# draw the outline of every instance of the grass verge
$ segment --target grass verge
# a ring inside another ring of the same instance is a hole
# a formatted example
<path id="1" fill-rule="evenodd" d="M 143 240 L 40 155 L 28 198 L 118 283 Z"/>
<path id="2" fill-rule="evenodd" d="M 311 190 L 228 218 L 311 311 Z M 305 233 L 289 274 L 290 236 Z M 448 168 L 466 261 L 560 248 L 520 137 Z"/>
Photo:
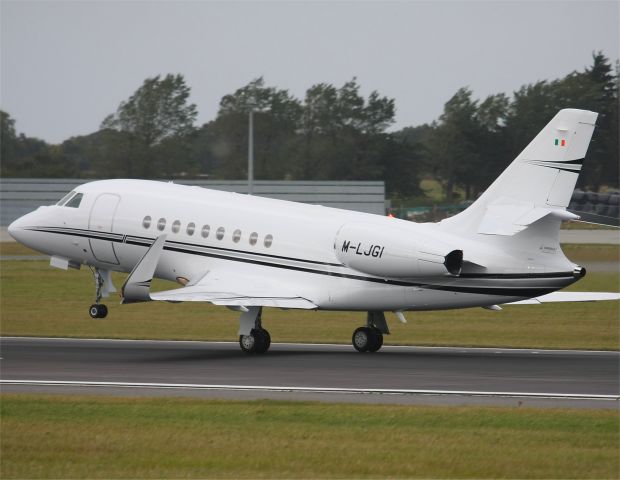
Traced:
<path id="1" fill-rule="evenodd" d="M 419 477 L 532 478 L 617 478 L 619 464 L 619 421 L 617 412 L 609 411 L 526 409 L 498 407 L 438 407 L 330 404 L 303 402 L 249 401 L 230 402 L 177 399 L 74 397 L 3 394 L 2 399 L 1 478 L 404 478 Z"/>
<path id="2" fill-rule="evenodd" d="M 203 303 L 170 304 L 159 302 L 121 306 L 117 296 L 107 300 L 110 313 L 106 320 L 91 320 L 87 313 L 94 289 L 88 269 L 64 271 L 50 268 L 47 261 L 1 261 L 0 266 L 0 334 L 22 336 L 173 339 L 190 340 L 236 340 L 238 313 Z M 492 312 L 478 308 L 446 311 L 408 313 L 409 324 L 403 325 L 388 315 L 392 335 L 386 338 L 386 344 L 525 347 L 544 348 L 601 349 L 616 350 L 620 345 L 620 302 L 597 302 L 505 307 L 502 312 Z M 363 312 L 314 312 L 267 309 L 263 317 L 274 341 L 348 343 L 353 330 L 366 320 Z M 588 275 L 570 289 L 589 291 L 619 291 L 620 273 L 588 273 Z M 566 252 L 573 261 L 588 259 L 607 261 L 617 255 L 618 247 L 601 246 L 588 248 L 575 247 Z M 115 285 L 121 286 L 126 275 L 114 273 Z"/>

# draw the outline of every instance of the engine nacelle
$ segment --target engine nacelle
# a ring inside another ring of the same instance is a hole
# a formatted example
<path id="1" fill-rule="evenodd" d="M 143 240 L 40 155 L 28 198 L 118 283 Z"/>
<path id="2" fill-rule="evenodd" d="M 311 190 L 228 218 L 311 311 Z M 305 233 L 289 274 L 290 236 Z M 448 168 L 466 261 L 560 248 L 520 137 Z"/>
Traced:
<path id="1" fill-rule="evenodd" d="M 455 249 L 434 238 L 416 234 L 414 238 L 409 238 L 404 235 L 402 230 L 395 228 L 383 228 L 375 225 L 357 224 L 346 224 L 339 230 L 334 243 L 336 258 L 345 265 L 360 272 L 381 277 L 419 277 L 448 275 L 453 276 L 458 276 L 461 270 L 463 258 L 463 250 Z"/>

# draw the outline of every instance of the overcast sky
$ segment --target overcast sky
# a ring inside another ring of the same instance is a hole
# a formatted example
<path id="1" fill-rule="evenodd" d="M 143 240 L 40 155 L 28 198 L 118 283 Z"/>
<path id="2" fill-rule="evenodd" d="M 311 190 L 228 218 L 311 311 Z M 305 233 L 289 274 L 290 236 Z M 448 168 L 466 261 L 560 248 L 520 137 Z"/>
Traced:
<path id="1" fill-rule="evenodd" d="M 0 0 L 1 27 L 0 38 L 0 107 L 16 119 L 17 131 L 55 143 L 97 130 L 102 120 L 141 85 L 145 78 L 168 73 L 182 73 L 192 90 L 191 101 L 197 104 L 199 125 L 215 117 L 221 97 L 263 75 L 267 85 L 286 89 L 302 100 L 307 87 L 323 81 L 339 86 L 356 75 L 365 95 L 374 90 L 397 101 L 396 128 L 429 122 L 437 118 L 447 100 L 462 86 L 469 86 L 478 98 L 494 93 L 511 93 L 525 83 L 557 78 L 590 65 L 592 52 L 599 49 L 614 62 L 619 56 L 620 1 L 573 1 L 394 1 L 321 2 L 317 1 L 62 1 Z"/>

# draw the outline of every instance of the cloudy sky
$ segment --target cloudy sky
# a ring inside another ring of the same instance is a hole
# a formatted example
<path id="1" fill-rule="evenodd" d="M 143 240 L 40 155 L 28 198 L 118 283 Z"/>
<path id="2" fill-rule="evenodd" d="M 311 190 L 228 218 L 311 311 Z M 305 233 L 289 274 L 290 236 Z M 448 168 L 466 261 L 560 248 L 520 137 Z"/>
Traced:
<path id="1" fill-rule="evenodd" d="M 268 85 L 286 89 L 301 99 L 310 85 L 324 81 L 339 86 L 356 75 L 365 95 L 374 90 L 397 100 L 396 128 L 432 121 L 441 113 L 443 105 L 458 88 L 468 85 L 479 98 L 492 93 L 510 93 L 525 83 L 557 78 L 590 65 L 592 52 L 598 49 L 614 61 L 619 57 L 620 2 L 616 1 L 348 1 L 114 1 L 0 0 L 0 107 L 16 119 L 17 131 L 56 143 L 72 136 L 95 132 L 106 115 L 115 111 L 119 103 L 129 97 L 147 77 L 169 73 L 182 73 L 192 90 L 191 100 L 198 106 L 200 124 L 215 118 L 220 98 L 262 75 Z"/>

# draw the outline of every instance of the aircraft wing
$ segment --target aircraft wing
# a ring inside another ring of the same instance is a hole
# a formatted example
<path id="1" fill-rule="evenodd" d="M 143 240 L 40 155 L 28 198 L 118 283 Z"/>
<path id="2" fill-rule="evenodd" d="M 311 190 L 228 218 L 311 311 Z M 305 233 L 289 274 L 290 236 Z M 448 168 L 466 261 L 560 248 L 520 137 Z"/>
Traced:
<path id="1" fill-rule="evenodd" d="M 295 286 L 289 284 L 284 281 L 250 273 L 246 269 L 230 267 L 223 270 L 210 270 L 198 280 L 184 287 L 154 293 L 150 291 L 151 282 L 166 241 L 166 234 L 158 237 L 134 268 L 126 280 L 121 290 L 122 303 L 131 303 L 155 300 L 160 301 L 180 302 L 187 301 L 208 302 L 218 305 L 241 307 L 262 306 L 283 308 L 312 309 L 319 308 L 312 301 L 300 295 Z"/>
<path id="2" fill-rule="evenodd" d="M 595 301 L 616 300 L 620 300 L 620 293 L 606 292 L 583 292 L 561 291 L 553 292 L 542 296 L 524 300 L 507 303 L 506 305 L 511 305 L 518 304 L 522 305 L 561 302 L 586 302 Z"/>
<path id="3" fill-rule="evenodd" d="M 246 272 L 226 271 L 210 271 L 197 283 L 180 288 L 150 294 L 151 300 L 176 302 L 187 301 L 208 302 L 218 305 L 243 307 L 258 306 L 303 309 L 314 309 L 319 308 L 312 301 L 299 295 L 294 288 L 280 281 L 250 275 Z"/>

